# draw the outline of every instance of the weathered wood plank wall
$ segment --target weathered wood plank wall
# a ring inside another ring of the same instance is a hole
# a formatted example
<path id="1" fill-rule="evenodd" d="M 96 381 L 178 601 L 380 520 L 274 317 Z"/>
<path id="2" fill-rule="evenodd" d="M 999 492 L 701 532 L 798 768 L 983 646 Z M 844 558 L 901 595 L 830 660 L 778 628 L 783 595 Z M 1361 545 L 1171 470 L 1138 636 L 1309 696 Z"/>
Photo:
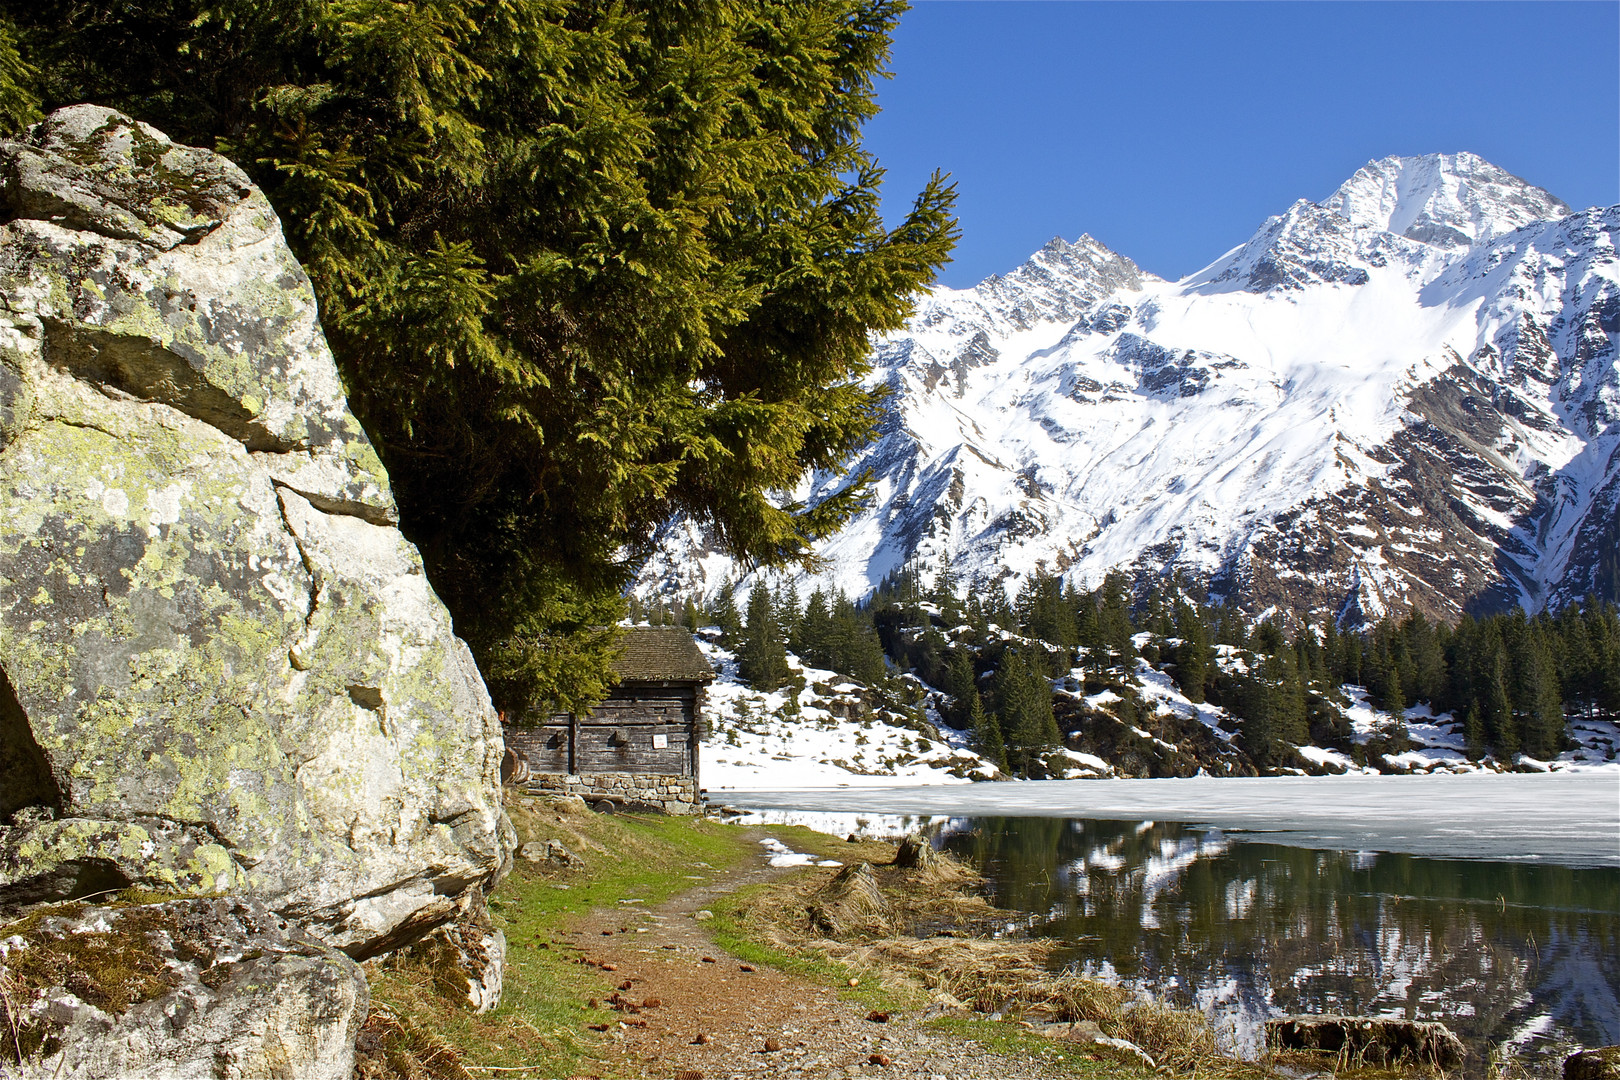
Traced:
<path id="1" fill-rule="evenodd" d="M 581 774 L 608 772 L 696 777 L 702 688 L 692 683 L 657 686 L 621 686 L 587 715 L 555 714 L 536 727 L 512 727 L 506 731 L 506 743 L 524 757 L 533 771 Z"/>

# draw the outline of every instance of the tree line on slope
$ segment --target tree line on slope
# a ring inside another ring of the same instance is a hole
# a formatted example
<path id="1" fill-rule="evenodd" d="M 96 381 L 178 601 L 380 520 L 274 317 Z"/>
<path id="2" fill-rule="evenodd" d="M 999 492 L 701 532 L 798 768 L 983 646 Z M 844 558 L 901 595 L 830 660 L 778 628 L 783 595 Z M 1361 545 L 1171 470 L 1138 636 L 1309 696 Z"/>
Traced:
<path id="1" fill-rule="evenodd" d="M 874 685 L 908 672 L 945 695 L 945 720 L 972 733 L 977 750 L 1008 771 L 1029 777 L 1047 774 L 1045 756 L 1063 742 L 1053 710 L 1053 679 L 1072 679 L 1085 695 L 1110 692 L 1109 710 L 1122 722 L 1135 725 L 1142 713 L 1138 660 L 1165 674 L 1189 701 L 1219 706 L 1238 719 L 1238 744 L 1260 768 L 1278 768 L 1293 762 L 1292 747 L 1311 743 L 1357 752 L 1345 715 L 1348 687 L 1364 687 L 1369 705 L 1387 714 L 1377 748 L 1389 753 L 1405 749 L 1404 708 L 1421 703 L 1461 720 L 1468 756 L 1510 762 L 1520 753 L 1545 761 L 1567 748 L 1567 722 L 1584 717 L 1620 720 L 1620 611 L 1594 598 L 1554 615 L 1515 612 L 1439 625 L 1415 613 L 1399 620 L 1386 618 L 1364 632 L 1342 632 L 1332 625 L 1286 634 L 1276 619 L 1250 621 L 1232 607 L 1194 602 L 1177 581 L 1137 597 L 1124 574 L 1110 574 L 1098 588 L 1084 591 L 1053 576 L 1033 575 L 1012 600 L 999 587 L 970 589 L 963 600 L 948 570 L 923 589 L 918 572 L 894 573 L 861 603 L 816 589 L 802 605 L 794 585 L 774 592 L 758 582 L 750 592 L 745 617 L 724 587 L 712 613 L 687 602 L 684 624 L 717 623 L 738 657 L 740 674 L 758 688 L 776 689 L 791 677 L 785 653 Z"/>

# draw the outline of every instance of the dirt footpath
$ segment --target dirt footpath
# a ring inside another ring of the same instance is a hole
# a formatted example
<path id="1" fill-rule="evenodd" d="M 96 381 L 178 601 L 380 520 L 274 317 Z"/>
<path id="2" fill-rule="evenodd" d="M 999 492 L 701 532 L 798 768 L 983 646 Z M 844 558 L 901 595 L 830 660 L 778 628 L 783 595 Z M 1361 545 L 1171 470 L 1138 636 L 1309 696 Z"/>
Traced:
<path id="1" fill-rule="evenodd" d="M 588 960 L 600 964 L 601 1000 L 605 1007 L 616 993 L 621 1010 L 609 1030 L 615 1059 L 610 1075 L 681 1080 L 712 1080 L 749 1076 L 985 1078 L 989 1080 L 1031 1080 L 1059 1075 L 1035 1057 L 1001 1055 L 924 1026 L 920 1013 L 894 1013 L 885 1023 L 868 1018 L 867 1008 L 840 1000 L 837 991 L 768 967 L 749 965 L 718 948 L 695 915 L 726 893 L 791 871 L 770 867 L 763 853 L 717 879 L 651 909 L 628 903 L 613 911 L 595 910 L 570 936 Z M 1075 1054 L 1076 1048 L 1055 1045 L 1052 1053 Z"/>

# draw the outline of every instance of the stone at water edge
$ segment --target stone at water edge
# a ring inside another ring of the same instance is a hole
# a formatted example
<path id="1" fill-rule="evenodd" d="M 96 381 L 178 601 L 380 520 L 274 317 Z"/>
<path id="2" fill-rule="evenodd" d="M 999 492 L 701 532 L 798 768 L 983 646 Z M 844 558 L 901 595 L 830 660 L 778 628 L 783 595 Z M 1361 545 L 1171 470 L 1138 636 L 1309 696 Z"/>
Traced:
<path id="1" fill-rule="evenodd" d="M 160 133 L 102 107 L 64 108 L 0 148 L 0 668 L 0 910 L 118 887 L 255 896 L 321 940 L 360 958 L 397 946 L 458 913 L 457 899 L 503 875 L 516 840 L 500 804 L 500 727 L 471 657 L 425 577 L 418 552 L 400 535 L 387 475 L 351 412 L 318 322 L 314 296 L 266 200 L 234 165 L 213 153 L 176 146 Z"/>
<path id="2" fill-rule="evenodd" d="M 156 905 L 86 908 L 38 914 L 25 935 L 5 941 L 1 963 L 13 980 L 9 997 L 18 1006 L 17 1024 L 24 1043 L 43 1047 L 21 1063 L 6 1061 L 4 1075 L 31 1078 L 75 1077 L 79 1080 L 160 1079 L 204 1076 L 296 1077 L 300 1080 L 349 1080 L 354 1068 L 354 1041 L 368 1013 L 369 993 L 359 966 L 341 952 L 316 942 L 258 902 L 229 899 L 175 901 Z M 127 973 L 116 986 L 96 981 L 108 972 Z M 118 963 L 86 964 L 87 952 Z"/>
<path id="3" fill-rule="evenodd" d="M 928 837 L 920 833 L 913 833 L 903 838 L 897 850 L 893 865 L 903 868 L 930 869 L 937 867 L 941 861 L 938 853 L 933 847 Z"/>
<path id="4" fill-rule="evenodd" d="M 1444 1023 L 1413 1021 L 1398 1018 L 1325 1015 L 1300 1015 L 1268 1020 L 1265 1027 L 1267 1048 L 1315 1051 L 1343 1055 L 1353 1064 L 1389 1065 L 1414 1064 L 1449 1070 L 1461 1068 L 1467 1052 L 1459 1039 Z"/>
<path id="5" fill-rule="evenodd" d="M 1562 1072 L 1563 1080 L 1620 1080 L 1620 1045 L 1588 1049 L 1570 1055 L 1565 1059 Z"/>

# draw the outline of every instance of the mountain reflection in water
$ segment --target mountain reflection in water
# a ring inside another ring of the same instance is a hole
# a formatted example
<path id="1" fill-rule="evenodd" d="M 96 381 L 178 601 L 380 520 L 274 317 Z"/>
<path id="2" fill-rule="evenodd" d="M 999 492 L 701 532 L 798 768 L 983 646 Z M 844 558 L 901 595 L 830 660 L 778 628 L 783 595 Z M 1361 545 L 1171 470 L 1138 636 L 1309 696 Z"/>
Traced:
<path id="1" fill-rule="evenodd" d="M 1265 1018 L 1280 1013 L 1392 1014 L 1447 1023 L 1470 1047 L 1469 1075 L 1482 1076 L 1502 1045 L 1533 1073 L 1555 1076 L 1557 1059 L 1575 1043 L 1593 1046 L 1620 1043 L 1620 870 L 1302 848 L 1245 841 L 1241 835 L 1170 823 L 1042 818 L 980 818 L 953 820 L 942 845 L 991 876 L 994 903 L 1036 915 L 1032 932 L 1068 942 L 1053 960 L 1058 965 L 1152 991 L 1208 1013 L 1226 1045 L 1244 1054 L 1258 1052 Z"/>

